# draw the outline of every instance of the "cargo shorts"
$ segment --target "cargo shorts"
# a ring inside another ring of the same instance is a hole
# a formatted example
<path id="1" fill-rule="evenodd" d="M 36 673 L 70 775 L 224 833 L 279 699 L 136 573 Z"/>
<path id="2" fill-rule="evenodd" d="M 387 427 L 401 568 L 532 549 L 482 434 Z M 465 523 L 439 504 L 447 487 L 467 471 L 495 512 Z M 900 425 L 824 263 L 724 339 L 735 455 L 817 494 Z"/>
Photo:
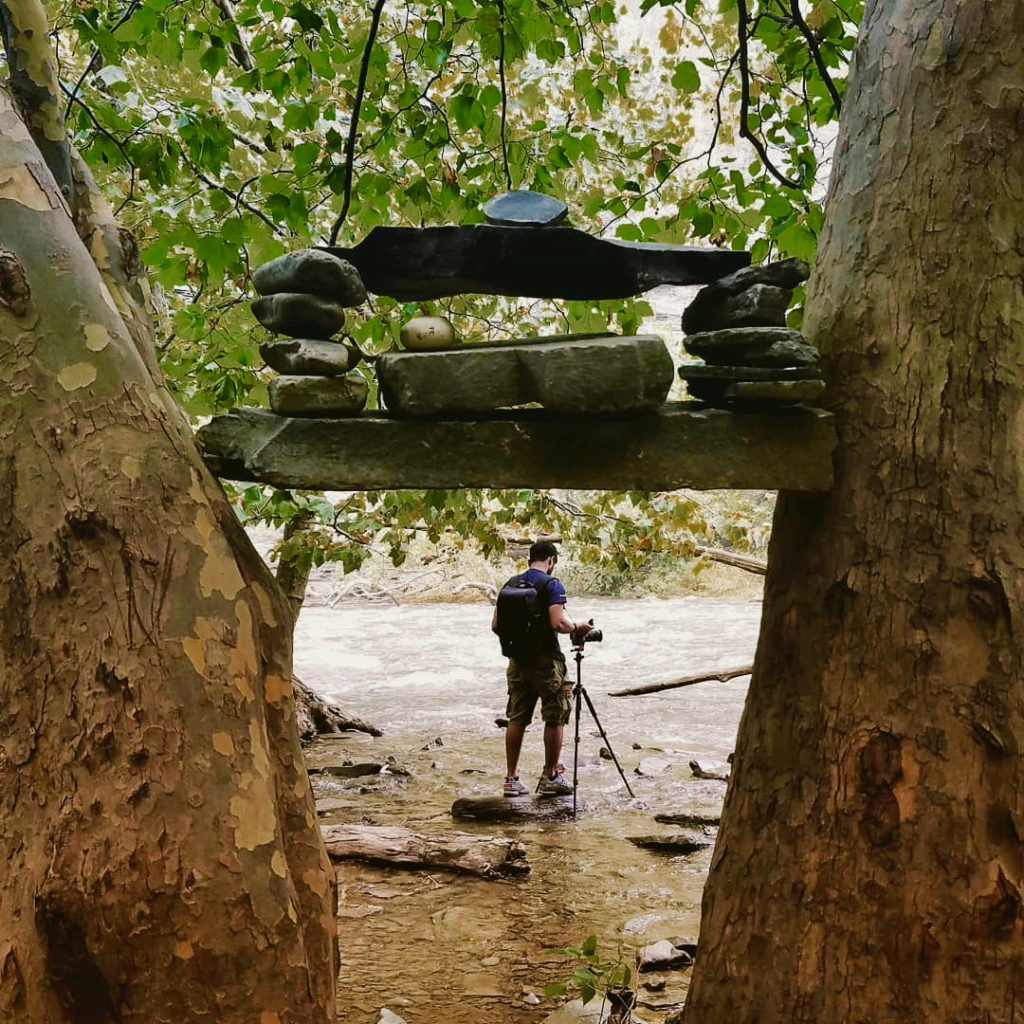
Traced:
<path id="1" fill-rule="evenodd" d="M 566 665 L 563 660 L 549 656 L 542 656 L 533 661 L 525 662 L 509 659 L 507 671 L 508 697 L 506 716 L 509 721 L 528 726 L 532 720 L 538 699 L 541 703 L 541 714 L 545 725 L 564 725 L 569 721 L 571 710 L 571 691 L 565 690 L 566 678 Z"/>

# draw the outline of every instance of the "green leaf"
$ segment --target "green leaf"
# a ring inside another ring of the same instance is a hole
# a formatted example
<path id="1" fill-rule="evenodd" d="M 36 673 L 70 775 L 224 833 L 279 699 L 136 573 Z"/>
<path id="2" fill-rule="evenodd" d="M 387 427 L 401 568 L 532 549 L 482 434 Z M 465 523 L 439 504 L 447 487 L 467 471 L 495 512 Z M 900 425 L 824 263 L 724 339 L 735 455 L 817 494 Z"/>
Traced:
<path id="1" fill-rule="evenodd" d="M 700 88 L 701 83 L 699 74 L 693 61 L 687 60 L 677 65 L 671 77 L 671 86 L 687 94 L 696 93 Z"/>

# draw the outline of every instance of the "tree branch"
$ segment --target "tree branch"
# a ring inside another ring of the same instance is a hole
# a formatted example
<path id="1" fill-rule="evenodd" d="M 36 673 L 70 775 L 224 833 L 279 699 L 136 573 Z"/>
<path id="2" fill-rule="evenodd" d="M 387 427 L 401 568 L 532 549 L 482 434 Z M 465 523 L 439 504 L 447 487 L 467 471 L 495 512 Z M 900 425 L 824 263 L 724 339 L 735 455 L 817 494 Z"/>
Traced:
<path id="1" fill-rule="evenodd" d="M 377 0 L 373 10 L 371 22 L 362 60 L 353 111 L 350 118 L 349 131 L 346 143 L 346 163 L 343 206 L 332 228 L 329 241 L 332 246 L 336 244 L 340 229 L 347 215 L 351 201 L 355 143 L 358 130 L 359 117 L 368 74 L 370 60 L 379 25 L 380 19 L 386 0 Z"/>
<path id="2" fill-rule="evenodd" d="M 805 39 L 819 73 L 832 99 L 836 115 L 840 115 L 842 103 L 836 87 L 824 63 L 820 49 L 813 33 L 803 17 L 799 5 L 799 0 L 791 0 L 790 6 L 793 21 Z"/>
<path id="3" fill-rule="evenodd" d="M 60 91 L 53 55 L 50 46 L 45 12 L 39 0 L 0 0 L 0 29 L 10 74 L 10 88 L 20 107 L 26 125 L 58 187 L 73 212 L 74 186 L 70 145 L 67 139 L 58 98 Z"/>
<path id="4" fill-rule="evenodd" d="M 234 29 L 237 39 L 230 42 L 230 48 L 237 64 L 245 71 L 252 71 L 255 65 L 252 55 L 235 14 L 233 3 L 229 0 L 213 0 L 219 11 L 222 19 Z"/>
<path id="5" fill-rule="evenodd" d="M 739 66 L 741 83 L 740 135 L 751 143 L 766 168 L 782 185 L 798 190 L 803 187 L 803 181 L 787 178 L 773 163 L 764 144 L 749 128 L 748 119 L 750 99 L 749 78 L 748 31 L 749 23 L 746 0 L 737 0 L 738 14 L 738 32 Z"/>

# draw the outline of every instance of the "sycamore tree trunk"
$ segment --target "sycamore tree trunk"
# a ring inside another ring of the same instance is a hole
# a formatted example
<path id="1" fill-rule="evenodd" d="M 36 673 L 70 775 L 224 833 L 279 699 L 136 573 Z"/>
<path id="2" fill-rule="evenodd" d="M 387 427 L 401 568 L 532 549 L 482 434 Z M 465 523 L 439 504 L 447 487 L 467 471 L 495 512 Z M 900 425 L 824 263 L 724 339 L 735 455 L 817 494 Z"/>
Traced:
<path id="1" fill-rule="evenodd" d="M 129 250 L 80 164 L 76 170 L 75 220 L 7 92 L 0 95 L 0 617 L 0 1020 L 27 1022 L 308 1022 L 334 1019 L 334 884 L 298 743 L 291 684 L 291 612 L 273 579 L 247 541 L 217 482 L 207 473 L 166 391 L 147 366 L 147 325 Z"/>
<path id="2" fill-rule="evenodd" d="M 900 0 L 868 3 L 843 113 L 826 223 L 807 306 L 806 333 L 824 352 L 840 437 L 834 491 L 824 496 L 783 494 L 775 518 L 759 647 L 704 903 L 699 954 L 684 1020 L 689 1024 L 1005 1022 L 1024 1020 L 1024 946 L 1021 893 L 1024 870 L 1024 528 L 1024 4 L 1019 0 Z"/>

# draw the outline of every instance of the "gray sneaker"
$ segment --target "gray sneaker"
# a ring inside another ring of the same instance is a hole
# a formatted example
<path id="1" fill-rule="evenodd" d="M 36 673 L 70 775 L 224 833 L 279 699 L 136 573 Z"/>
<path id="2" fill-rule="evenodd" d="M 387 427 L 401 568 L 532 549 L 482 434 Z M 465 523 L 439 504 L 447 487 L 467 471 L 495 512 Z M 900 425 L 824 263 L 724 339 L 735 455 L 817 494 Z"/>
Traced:
<path id="1" fill-rule="evenodd" d="M 573 787 L 560 772 L 551 778 L 542 773 L 538 783 L 537 792 L 541 795 L 548 795 L 552 796 L 565 795 L 569 795 L 573 793 Z"/>
<path id="2" fill-rule="evenodd" d="M 503 795 L 506 797 L 516 797 L 528 795 L 528 789 L 520 780 L 518 776 L 513 778 L 506 777 L 503 789 Z"/>

